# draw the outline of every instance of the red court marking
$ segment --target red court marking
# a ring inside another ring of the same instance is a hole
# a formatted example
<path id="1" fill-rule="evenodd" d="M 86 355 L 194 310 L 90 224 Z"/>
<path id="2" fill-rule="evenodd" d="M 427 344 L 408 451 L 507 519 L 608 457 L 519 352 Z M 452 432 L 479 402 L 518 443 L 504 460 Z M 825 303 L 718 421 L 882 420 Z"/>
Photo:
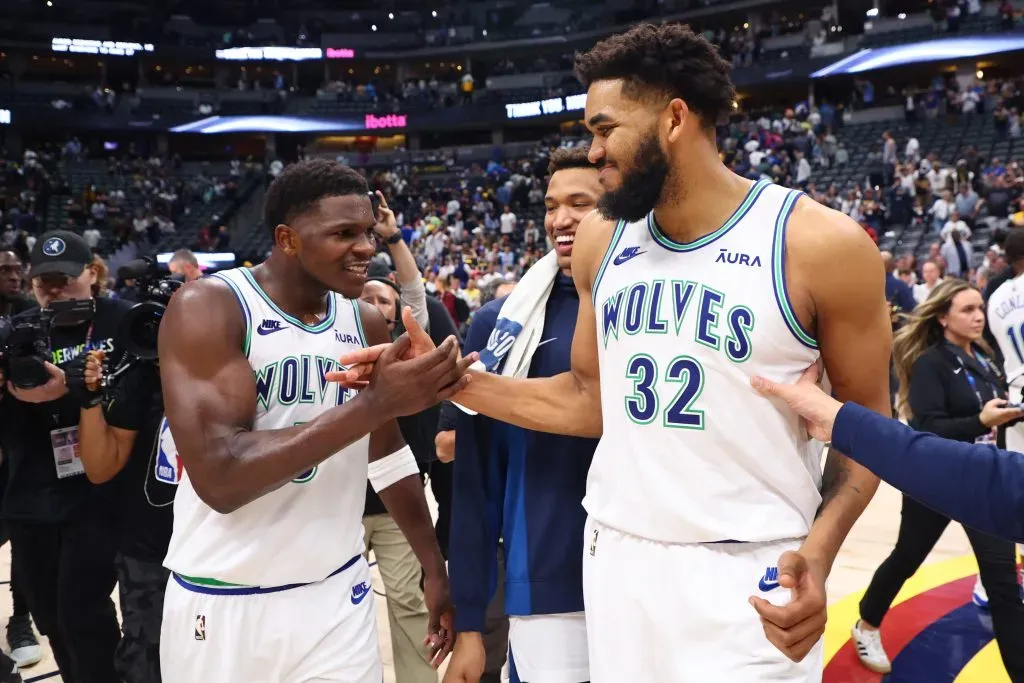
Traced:
<path id="1" fill-rule="evenodd" d="M 942 585 L 915 596 L 890 609 L 884 620 L 881 628 L 883 645 L 891 661 L 895 661 L 900 652 L 922 631 L 938 619 L 970 601 L 976 579 L 975 574 Z M 857 657 L 852 639 L 850 637 L 825 668 L 823 683 L 879 683 L 884 675 L 870 671 L 862 665 Z"/>

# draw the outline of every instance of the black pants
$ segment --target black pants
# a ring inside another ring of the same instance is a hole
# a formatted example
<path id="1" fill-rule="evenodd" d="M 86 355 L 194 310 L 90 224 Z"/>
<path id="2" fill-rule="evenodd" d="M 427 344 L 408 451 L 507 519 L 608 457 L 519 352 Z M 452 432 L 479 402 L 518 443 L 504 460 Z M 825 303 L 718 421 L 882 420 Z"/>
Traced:
<path id="1" fill-rule="evenodd" d="M 82 512 L 72 521 L 47 523 L 18 521 L 8 521 L 17 576 L 22 580 L 22 588 L 39 631 L 47 636 L 63 680 L 67 683 L 113 683 L 119 680 L 114 667 L 114 655 L 120 632 L 113 602 L 110 597 L 115 584 L 113 533 L 112 525 L 107 518 Z"/>
<path id="2" fill-rule="evenodd" d="M 503 553 L 499 544 L 498 553 L 498 570 L 495 594 L 488 606 L 485 617 L 485 630 L 483 637 L 486 655 L 485 670 L 480 683 L 500 683 L 502 669 L 505 663 L 508 649 L 509 622 L 505 614 L 504 595 L 505 573 Z M 438 518 L 435 528 L 436 535 L 443 555 L 447 560 L 452 502 L 452 476 L 454 464 L 435 461 L 430 464 L 429 470 L 431 491 L 438 505 Z"/>
<path id="3" fill-rule="evenodd" d="M 13 609 L 12 614 L 13 617 L 28 617 L 30 614 L 30 610 L 26 596 L 24 586 L 25 580 L 21 575 L 21 571 L 19 563 L 13 558 L 16 553 L 12 543 L 11 550 L 12 558 L 10 586 L 12 594 Z"/>
<path id="4" fill-rule="evenodd" d="M 1017 579 L 1014 544 L 964 527 L 979 564 L 981 580 L 987 592 L 994 633 L 1006 669 L 1012 681 L 1024 683 L 1024 604 L 1021 600 Z M 876 571 L 868 588 L 860 603 L 860 616 L 867 624 L 878 627 L 904 583 L 921 565 L 951 520 L 905 495 L 903 500 L 901 522 L 895 547 L 889 556 Z"/>
<path id="5" fill-rule="evenodd" d="M 159 654 L 163 604 L 169 573 L 158 561 L 150 561 L 131 557 L 118 553 L 115 561 L 122 617 L 122 636 L 115 655 L 115 665 L 121 680 L 125 683 L 160 683 L 161 679 Z"/>

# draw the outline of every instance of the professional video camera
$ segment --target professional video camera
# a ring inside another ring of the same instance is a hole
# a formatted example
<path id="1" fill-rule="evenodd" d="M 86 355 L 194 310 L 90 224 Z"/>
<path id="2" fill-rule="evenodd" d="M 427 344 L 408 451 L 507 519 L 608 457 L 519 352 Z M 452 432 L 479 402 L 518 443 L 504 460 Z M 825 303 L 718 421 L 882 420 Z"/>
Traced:
<path id="1" fill-rule="evenodd" d="M 51 359 L 49 345 L 50 329 L 53 324 L 78 324 L 91 320 L 95 313 L 95 303 L 91 298 L 86 300 L 58 301 L 51 303 L 51 307 L 13 318 L 0 317 L 0 368 L 8 381 L 20 388 L 31 389 L 45 384 L 50 378 L 44 363 Z"/>
<path id="2" fill-rule="evenodd" d="M 178 276 L 163 277 L 154 261 L 148 257 L 133 261 L 118 269 L 118 276 L 123 279 L 135 279 L 140 301 L 127 312 L 121 322 L 117 334 L 115 344 L 137 359 L 154 361 L 157 357 L 157 345 L 159 325 L 171 297 L 183 283 L 183 279 Z"/>

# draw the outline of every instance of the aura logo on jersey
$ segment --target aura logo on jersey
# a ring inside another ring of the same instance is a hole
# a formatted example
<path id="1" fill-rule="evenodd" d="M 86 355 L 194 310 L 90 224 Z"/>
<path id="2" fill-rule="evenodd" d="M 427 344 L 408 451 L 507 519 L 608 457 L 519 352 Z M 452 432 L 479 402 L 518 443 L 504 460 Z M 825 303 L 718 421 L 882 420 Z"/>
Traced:
<path id="1" fill-rule="evenodd" d="M 349 392 L 335 383 L 329 382 L 326 378 L 326 373 L 339 369 L 336 359 L 320 356 L 303 355 L 298 357 L 291 356 L 266 365 L 254 372 L 257 390 L 257 405 L 265 411 L 270 410 L 274 405 L 289 406 L 298 403 L 302 404 L 329 403 L 340 406 L 347 399 Z"/>
<path id="2" fill-rule="evenodd" d="M 724 248 L 721 248 L 715 260 L 716 263 L 722 263 L 735 264 L 752 267 L 761 267 L 761 261 L 759 255 L 750 256 L 749 254 L 738 252 L 731 252 Z"/>

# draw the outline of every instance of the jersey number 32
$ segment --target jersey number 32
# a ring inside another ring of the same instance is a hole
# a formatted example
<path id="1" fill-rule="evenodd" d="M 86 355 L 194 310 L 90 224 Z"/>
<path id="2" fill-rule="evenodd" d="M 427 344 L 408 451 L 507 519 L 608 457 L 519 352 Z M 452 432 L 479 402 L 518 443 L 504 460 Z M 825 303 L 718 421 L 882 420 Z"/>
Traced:
<path id="1" fill-rule="evenodd" d="M 693 408 L 693 404 L 702 392 L 704 384 L 704 371 L 699 362 L 690 356 L 680 355 L 672 359 L 665 370 L 664 381 L 680 385 L 671 403 L 662 412 L 656 387 L 660 373 L 658 365 L 654 358 L 646 354 L 636 354 L 627 363 L 626 377 L 633 381 L 633 393 L 625 398 L 625 409 L 631 420 L 640 424 L 651 424 L 661 413 L 663 426 L 673 428 L 704 429 L 704 412 Z"/>

